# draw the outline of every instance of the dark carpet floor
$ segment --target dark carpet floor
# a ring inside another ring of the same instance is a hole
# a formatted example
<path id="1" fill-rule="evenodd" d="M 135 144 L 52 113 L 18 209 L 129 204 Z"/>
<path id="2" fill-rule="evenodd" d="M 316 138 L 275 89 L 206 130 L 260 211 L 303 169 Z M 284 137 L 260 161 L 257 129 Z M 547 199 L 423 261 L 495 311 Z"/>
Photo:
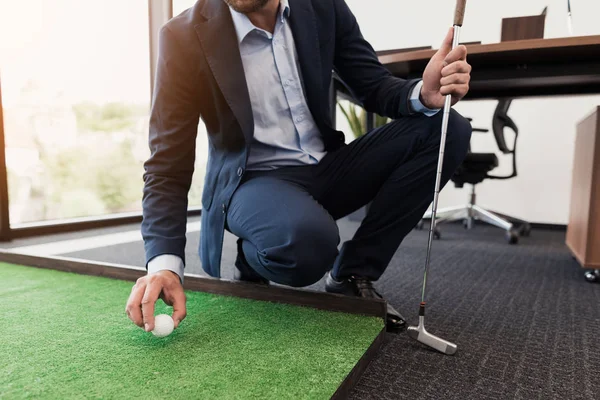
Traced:
<path id="1" fill-rule="evenodd" d="M 435 242 L 429 281 L 427 326 L 429 331 L 458 344 L 456 356 L 445 356 L 431 351 L 412 341 L 404 334 L 388 335 L 386 345 L 364 375 L 352 395 L 354 399 L 600 399 L 600 353 L 596 347 L 600 342 L 600 285 L 587 283 L 564 243 L 564 232 L 536 230 L 515 247 L 505 243 L 503 232 L 491 227 L 478 226 L 472 231 L 466 231 L 457 224 L 443 227 L 443 239 Z M 408 317 L 411 323 L 416 323 L 427 238 L 427 231 L 414 231 L 405 240 L 377 286 L 389 301 Z M 73 257 L 134 265 L 143 265 L 143 249 L 140 242 L 69 254 Z M 201 273 L 196 249 L 200 233 L 192 233 L 188 241 L 188 272 Z M 230 278 L 235 254 L 235 238 L 228 234 L 223 258 L 224 278 Z M 359 225 L 345 219 L 339 222 L 342 239 L 347 240 Z M 322 281 L 313 288 L 322 290 Z"/>

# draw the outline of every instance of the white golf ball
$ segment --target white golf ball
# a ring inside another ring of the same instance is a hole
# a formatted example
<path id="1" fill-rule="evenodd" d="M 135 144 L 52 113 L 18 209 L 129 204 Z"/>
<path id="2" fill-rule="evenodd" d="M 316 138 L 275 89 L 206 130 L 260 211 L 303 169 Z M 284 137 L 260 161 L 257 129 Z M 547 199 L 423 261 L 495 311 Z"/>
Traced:
<path id="1" fill-rule="evenodd" d="M 172 333 L 174 329 L 174 322 L 171 316 L 164 314 L 159 315 L 155 316 L 155 326 L 152 332 L 156 337 L 165 337 Z"/>

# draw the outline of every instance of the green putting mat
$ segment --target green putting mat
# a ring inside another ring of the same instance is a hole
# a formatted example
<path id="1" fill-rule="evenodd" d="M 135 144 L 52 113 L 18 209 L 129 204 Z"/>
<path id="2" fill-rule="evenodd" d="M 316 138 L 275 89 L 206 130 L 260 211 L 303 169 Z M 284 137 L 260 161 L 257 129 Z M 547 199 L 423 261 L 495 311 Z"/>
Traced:
<path id="1" fill-rule="evenodd" d="M 234 399 L 262 398 L 277 399 L 325 399 L 330 397 L 384 327 L 381 319 L 188 291 L 188 316 L 171 336 L 159 339 L 132 324 L 123 311 L 133 283 L 129 282 L 0 263 L 0 399 L 40 398 L 55 399 L 79 398 L 128 399 L 213 399 L 217 398 Z M 172 312 L 160 301 L 155 314 Z"/>

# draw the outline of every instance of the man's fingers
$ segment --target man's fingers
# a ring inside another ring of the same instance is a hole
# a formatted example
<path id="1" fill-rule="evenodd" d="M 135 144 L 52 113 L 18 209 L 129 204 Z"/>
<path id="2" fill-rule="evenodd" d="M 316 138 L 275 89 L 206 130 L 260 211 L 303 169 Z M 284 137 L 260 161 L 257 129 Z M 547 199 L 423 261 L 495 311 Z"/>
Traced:
<path id="1" fill-rule="evenodd" d="M 159 296 L 162 289 L 162 285 L 156 280 L 151 279 L 147 285 L 146 289 L 141 302 L 142 312 L 144 324 L 144 329 L 148 332 L 154 330 L 154 314 L 155 304 Z"/>
<path id="2" fill-rule="evenodd" d="M 126 312 L 131 321 L 136 325 L 143 328 L 143 318 L 141 308 L 141 303 L 145 292 L 146 286 L 143 281 L 139 281 L 134 286 L 131 293 L 126 306 Z"/>
<path id="3" fill-rule="evenodd" d="M 450 84 L 452 85 L 442 86 L 440 89 L 440 94 L 444 96 L 450 94 L 454 97 L 461 99 L 467 94 L 469 89 L 469 85 L 467 84 Z"/>
<path id="4" fill-rule="evenodd" d="M 183 290 L 176 290 L 170 297 L 172 301 L 173 307 L 173 313 L 172 317 L 174 321 L 175 328 L 177 328 L 179 324 L 186 316 L 186 298 L 185 294 Z"/>
<path id="5" fill-rule="evenodd" d="M 171 298 L 165 294 L 165 289 L 164 287 L 159 296 L 160 299 L 164 301 L 164 303 L 168 305 L 169 306 L 173 306 Z"/>
<path id="6" fill-rule="evenodd" d="M 186 316 L 186 297 L 177 275 L 169 271 L 169 273 L 163 273 L 161 272 L 138 279 L 132 290 L 126 306 L 126 312 L 129 318 L 137 325 L 143 328 L 148 332 L 153 330 L 155 326 L 155 320 L 154 316 L 155 308 L 155 304 L 159 297 L 163 299 L 168 304 L 172 304 L 174 308 L 173 317 L 175 324 L 175 328 Z"/>
<path id="7" fill-rule="evenodd" d="M 468 84 L 470 81 L 470 75 L 467 73 L 457 73 L 452 75 L 444 77 L 440 80 L 440 85 L 441 87 L 454 84 Z"/>
<path id="8" fill-rule="evenodd" d="M 444 60 L 445 64 L 448 65 L 452 64 L 452 63 L 460 60 L 465 61 L 466 61 L 467 54 L 467 50 L 466 46 L 462 45 L 459 45 L 454 49 L 447 54 Z"/>
<path id="9" fill-rule="evenodd" d="M 470 65 L 465 61 L 460 60 L 458 61 L 451 63 L 453 64 L 448 65 L 441 70 L 441 76 L 443 77 L 458 73 L 470 73 L 472 69 L 471 65 Z"/>

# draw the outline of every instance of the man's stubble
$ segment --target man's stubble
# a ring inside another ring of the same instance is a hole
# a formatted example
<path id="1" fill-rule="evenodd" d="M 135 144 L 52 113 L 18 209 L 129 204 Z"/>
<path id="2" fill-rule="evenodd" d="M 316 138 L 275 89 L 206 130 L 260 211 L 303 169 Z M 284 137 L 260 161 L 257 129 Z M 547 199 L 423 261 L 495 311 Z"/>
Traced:
<path id="1" fill-rule="evenodd" d="M 270 0 L 223 0 L 236 11 L 245 14 L 255 12 L 259 10 L 265 6 Z"/>

